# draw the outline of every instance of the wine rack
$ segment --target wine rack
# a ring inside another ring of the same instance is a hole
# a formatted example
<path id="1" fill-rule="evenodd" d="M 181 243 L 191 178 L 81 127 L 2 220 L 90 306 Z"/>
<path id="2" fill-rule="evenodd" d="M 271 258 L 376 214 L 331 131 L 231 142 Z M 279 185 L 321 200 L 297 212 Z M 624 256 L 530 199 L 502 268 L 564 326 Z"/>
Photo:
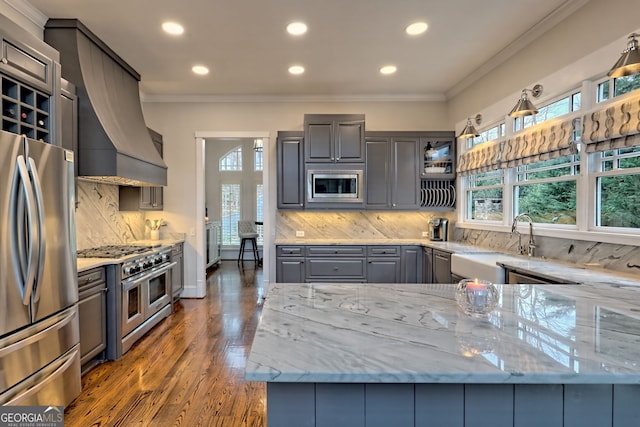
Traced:
<path id="1" fill-rule="evenodd" d="M 33 139 L 47 143 L 51 143 L 50 136 L 50 96 L 43 92 L 38 91 L 7 76 L 0 74 L 0 78 L 2 87 L 1 99 L 2 105 L 2 130 L 26 136 Z"/>

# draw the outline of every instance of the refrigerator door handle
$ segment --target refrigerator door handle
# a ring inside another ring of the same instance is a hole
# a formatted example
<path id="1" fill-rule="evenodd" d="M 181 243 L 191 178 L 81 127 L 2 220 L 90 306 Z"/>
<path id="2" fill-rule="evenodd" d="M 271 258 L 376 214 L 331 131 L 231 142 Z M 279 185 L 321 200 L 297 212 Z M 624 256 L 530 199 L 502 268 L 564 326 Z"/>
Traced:
<path id="1" fill-rule="evenodd" d="M 38 302 L 40 298 L 42 277 L 43 275 L 46 250 L 45 227 L 45 217 L 43 196 L 42 188 L 37 168 L 34 160 L 29 156 L 28 163 L 28 168 L 33 186 L 37 216 L 37 232 L 38 254 L 34 286 L 35 290 L 34 301 Z"/>
<path id="2" fill-rule="evenodd" d="M 30 303 L 31 295 L 36 273 L 37 247 L 33 233 L 36 228 L 34 215 L 35 199 L 30 183 L 29 174 L 24 157 L 21 155 L 17 157 L 11 192 L 10 212 L 11 245 L 12 249 L 14 271 L 23 303 L 27 307 Z M 28 235 L 29 241 L 25 243 L 25 211 L 29 231 Z"/>

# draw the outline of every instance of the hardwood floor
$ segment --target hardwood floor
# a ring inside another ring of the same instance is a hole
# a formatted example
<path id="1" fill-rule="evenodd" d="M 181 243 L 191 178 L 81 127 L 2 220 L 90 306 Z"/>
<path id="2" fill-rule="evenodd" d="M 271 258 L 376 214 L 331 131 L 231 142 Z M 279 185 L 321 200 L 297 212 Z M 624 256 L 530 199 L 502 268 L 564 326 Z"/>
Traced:
<path id="1" fill-rule="evenodd" d="M 262 293 L 262 269 L 254 269 L 252 262 L 246 262 L 244 271 L 232 261 L 225 261 L 207 277 L 208 296 L 203 299 L 183 299 L 176 303 L 174 313 L 159 324 L 137 343 L 121 359 L 99 365 L 84 376 L 82 394 L 65 410 L 65 426 L 213 426 L 233 427 L 238 426 L 264 426 L 266 417 L 265 384 L 244 381 L 244 368 L 261 311 Z"/>

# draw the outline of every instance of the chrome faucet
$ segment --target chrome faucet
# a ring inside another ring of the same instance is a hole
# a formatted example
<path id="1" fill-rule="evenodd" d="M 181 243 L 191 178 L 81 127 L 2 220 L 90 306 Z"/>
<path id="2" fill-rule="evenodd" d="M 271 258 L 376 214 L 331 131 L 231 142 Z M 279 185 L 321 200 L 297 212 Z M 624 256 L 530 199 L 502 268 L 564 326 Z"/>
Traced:
<path id="1" fill-rule="evenodd" d="M 511 234 L 518 234 L 518 253 L 522 255 L 526 254 L 531 257 L 534 256 L 536 246 L 533 234 L 533 222 L 531 218 L 528 214 L 524 213 L 516 216 L 513 221 L 511 230 Z M 517 229 L 517 224 L 520 219 L 528 220 L 529 226 L 529 238 L 528 243 L 526 248 L 523 246 L 521 238 L 521 233 Z"/>

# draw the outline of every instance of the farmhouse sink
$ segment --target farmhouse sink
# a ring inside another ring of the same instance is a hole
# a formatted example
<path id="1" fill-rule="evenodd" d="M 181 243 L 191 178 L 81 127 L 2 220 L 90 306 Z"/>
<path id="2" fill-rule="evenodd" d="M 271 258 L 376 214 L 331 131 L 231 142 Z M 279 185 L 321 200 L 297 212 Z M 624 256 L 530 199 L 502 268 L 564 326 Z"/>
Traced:
<path id="1" fill-rule="evenodd" d="M 451 256 L 451 270 L 452 274 L 465 278 L 486 280 L 498 284 L 502 284 L 506 283 L 506 272 L 504 268 L 496 263 L 515 259 L 511 255 L 500 253 L 453 253 Z"/>

